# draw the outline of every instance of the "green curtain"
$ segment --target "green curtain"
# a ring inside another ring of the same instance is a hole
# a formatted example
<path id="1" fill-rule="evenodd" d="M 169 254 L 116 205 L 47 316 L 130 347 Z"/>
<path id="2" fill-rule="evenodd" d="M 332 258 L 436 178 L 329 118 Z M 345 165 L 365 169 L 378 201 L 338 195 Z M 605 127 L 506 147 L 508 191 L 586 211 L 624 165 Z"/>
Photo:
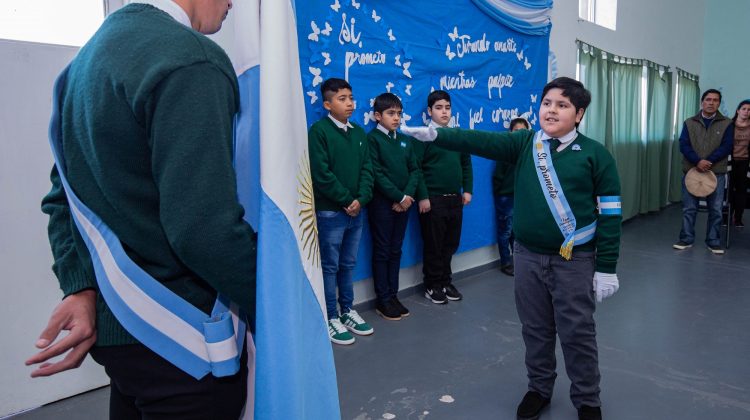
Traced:
<path id="1" fill-rule="evenodd" d="M 588 136 L 602 142 L 615 158 L 622 185 L 622 204 L 623 218 L 628 219 L 640 213 L 656 211 L 665 206 L 671 197 L 674 168 L 680 173 L 679 166 L 674 165 L 672 112 L 672 74 L 663 66 L 644 60 L 619 57 L 578 41 L 579 80 L 591 91 L 592 101 L 579 129 Z M 645 68 L 646 80 L 646 98 L 641 95 Z M 647 119 L 643 122 L 644 105 Z M 679 176 L 676 185 L 680 186 Z"/>
<path id="2" fill-rule="evenodd" d="M 644 213 L 658 210 L 668 203 L 668 197 L 671 165 L 672 129 L 672 73 L 667 71 L 663 66 L 648 62 L 647 67 L 647 108 L 646 143 L 644 151 L 639 213 Z"/>
<path id="3" fill-rule="evenodd" d="M 670 174 L 669 201 L 673 202 L 677 202 L 681 201 L 682 166 L 682 155 L 679 150 L 679 138 L 684 121 L 691 116 L 695 115 L 699 111 L 700 95 L 698 77 L 682 70 L 678 68 L 677 109 L 674 130 L 674 138 L 672 146 L 672 152 L 671 165 L 672 169 Z"/>
<path id="4" fill-rule="evenodd" d="M 622 208 L 623 219 L 628 219 L 638 214 L 640 205 L 640 195 L 641 181 L 643 177 L 642 170 L 643 141 L 641 134 L 641 88 L 643 67 L 641 60 L 621 62 L 614 61 L 610 63 L 611 71 L 613 107 L 613 143 L 610 149 L 617 163 L 621 184 Z"/>

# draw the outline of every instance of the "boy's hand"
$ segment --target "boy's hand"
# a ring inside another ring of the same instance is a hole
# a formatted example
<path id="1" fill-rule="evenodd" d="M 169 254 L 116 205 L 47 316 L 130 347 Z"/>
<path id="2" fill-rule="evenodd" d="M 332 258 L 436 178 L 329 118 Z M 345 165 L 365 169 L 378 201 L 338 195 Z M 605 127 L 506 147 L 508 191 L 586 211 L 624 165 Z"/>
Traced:
<path id="1" fill-rule="evenodd" d="M 414 203 L 414 199 L 408 195 L 407 194 L 401 202 L 400 205 L 403 209 L 404 211 L 408 210 L 413 203 Z"/>
<path id="2" fill-rule="evenodd" d="M 83 361 L 96 340 L 95 320 L 96 316 L 96 291 L 89 289 L 67 296 L 54 310 L 46 327 L 34 345 L 41 351 L 28 359 L 24 364 L 29 365 L 43 363 L 31 373 L 31 377 L 40 377 L 49 376 L 67 370 L 79 367 Z M 67 352 L 67 354 L 62 360 L 52 363 L 46 361 Z M 64 329 L 70 332 L 58 342 L 54 341 Z"/>
<path id="3" fill-rule="evenodd" d="M 463 205 L 465 206 L 469 204 L 471 202 L 472 198 L 472 194 L 467 192 L 464 192 L 462 196 Z"/>
<path id="4" fill-rule="evenodd" d="M 596 293 L 596 298 L 597 302 L 602 302 L 602 300 L 611 296 L 619 290 L 619 283 L 617 275 L 613 273 L 607 273 L 595 272 L 593 280 L 593 289 Z"/>
<path id="5" fill-rule="evenodd" d="M 359 213 L 361 209 L 361 206 L 358 200 L 355 199 L 349 206 L 344 208 L 345 212 L 351 217 L 356 217 Z"/>
<path id="6" fill-rule="evenodd" d="M 401 205 L 400 203 L 393 203 L 391 209 L 396 212 L 402 212 L 406 211 Z"/>
<path id="7" fill-rule="evenodd" d="M 419 212 L 422 213 L 426 213 L 430 211 L 431 209 L 431 205 L 429 199 L 423 199 L 419 201 Z"/>
<path id="8" fill-rule="evenodd" d="M 436 128 L 431 126 L 421 127 L 409 127 L 405 125 L 401 125 L 400 130 L 405 134 L 411 136 L 420 141 L 425 142 L 430 142 L 436 139 L 438 134 Z"/>

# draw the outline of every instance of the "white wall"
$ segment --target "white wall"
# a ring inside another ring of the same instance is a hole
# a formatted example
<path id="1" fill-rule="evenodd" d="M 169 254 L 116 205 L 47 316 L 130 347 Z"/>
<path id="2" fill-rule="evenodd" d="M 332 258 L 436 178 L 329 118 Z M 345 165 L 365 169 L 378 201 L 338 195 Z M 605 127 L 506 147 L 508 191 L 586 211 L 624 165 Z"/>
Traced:
<path id="1" fill-rule="evenodd" d="M 747 32 L 750 19 L 750 2 L 746 0 L 706 0 L 705 27 L 705 48 L 703 52 L 699 84 L 702 91 L 711 88 L 719 89 L 722 93 L 722 101 L 721 112 L 728 116 L 733 117 L 737 106 L 741 100 L 750 98 L 750 78 L 747 74 L 750 70 L 750 54 L 748 50 Z"/>
<path id="2" fill-rule="evenodd" d="M 578 0 L 555 0 L 552 15 L 552 30 L 550 40 L 550 49 L 556 55 L 558 62 L 558 76 L 576 77 L 576 38 L 584 41 L 591 45 L 609 52 L 627 57 L 648 59 L 663 65 L 677 66 L 692 73 L 699 73 L 701 69 L 704 28 L 704 4 L 706 0 L 618 0 L 618 6 L 616 32 L 578 18 Z"/>
<path id="3" fill-rule="evenodd" d="M 33 370 L 22 363 L 35 352 L 34 343 L 45 326 L 52 309 L 61 299 L 62 293 L 50 268 L 52 257 L 46 235 L 47 216 L 40 212 L 41 198 L 50 190 L 49 173 L 53 162 L 47 139 L 47 128 L 51 107 L 51 89 L 55 77 L 77 52 L 76 48 L 0 40 L 0 198 L 0 277 L 3 289 L 0 295 L 0 331 L 2 354 L 0 361 L 0 416 L 59 399 L 109 383 L 98 365 L 88 360 L 81 369 L 47 378 L 30 379 L 29 374 Z"/>

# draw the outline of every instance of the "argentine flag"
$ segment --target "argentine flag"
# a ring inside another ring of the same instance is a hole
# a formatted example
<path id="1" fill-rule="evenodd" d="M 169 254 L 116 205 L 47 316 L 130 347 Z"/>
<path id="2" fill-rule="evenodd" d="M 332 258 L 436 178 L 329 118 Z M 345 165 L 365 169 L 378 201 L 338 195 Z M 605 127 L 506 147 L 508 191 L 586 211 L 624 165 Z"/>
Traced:
<path id="1" fill-rule="evenodd" d="M 235 160 L 239 197 L 246 210 L 246 219 L 258 233 L 257 298 L 255 345 L 254 411 L 249 404 L 244 418 L 266 419 L 340 419 L 335 368 L 328 333 L 307 146 L 307 128 L 298 53 L 294 5 L 290 0 L 235 0 L 221 38 L 217 40 L 227 51 L 235 67 L 240 84 L 241 110 L 237 117 L 235 135 Z M 249 391 L 252 397 L 253 382 L 249 382 Z"/>

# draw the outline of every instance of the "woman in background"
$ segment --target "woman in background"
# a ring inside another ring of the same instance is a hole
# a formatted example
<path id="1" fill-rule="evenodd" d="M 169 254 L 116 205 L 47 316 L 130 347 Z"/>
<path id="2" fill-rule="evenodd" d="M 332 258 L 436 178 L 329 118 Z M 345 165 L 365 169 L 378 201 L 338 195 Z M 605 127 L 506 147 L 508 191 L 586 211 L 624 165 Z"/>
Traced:
<path id="1" fill-rule="evenodd" d="M 746 203 L 748 182 L 747 172 L 748 174 L 749 154 L 748 147 L 750 143 L 750 99 L 746 99 L 739 103 L 734 118 L 734 140 L 731 161 L 730 192 L 730 201 L 733 212 L 733 225 L 739 228 L 745 227 L 742 218 Z"/>

